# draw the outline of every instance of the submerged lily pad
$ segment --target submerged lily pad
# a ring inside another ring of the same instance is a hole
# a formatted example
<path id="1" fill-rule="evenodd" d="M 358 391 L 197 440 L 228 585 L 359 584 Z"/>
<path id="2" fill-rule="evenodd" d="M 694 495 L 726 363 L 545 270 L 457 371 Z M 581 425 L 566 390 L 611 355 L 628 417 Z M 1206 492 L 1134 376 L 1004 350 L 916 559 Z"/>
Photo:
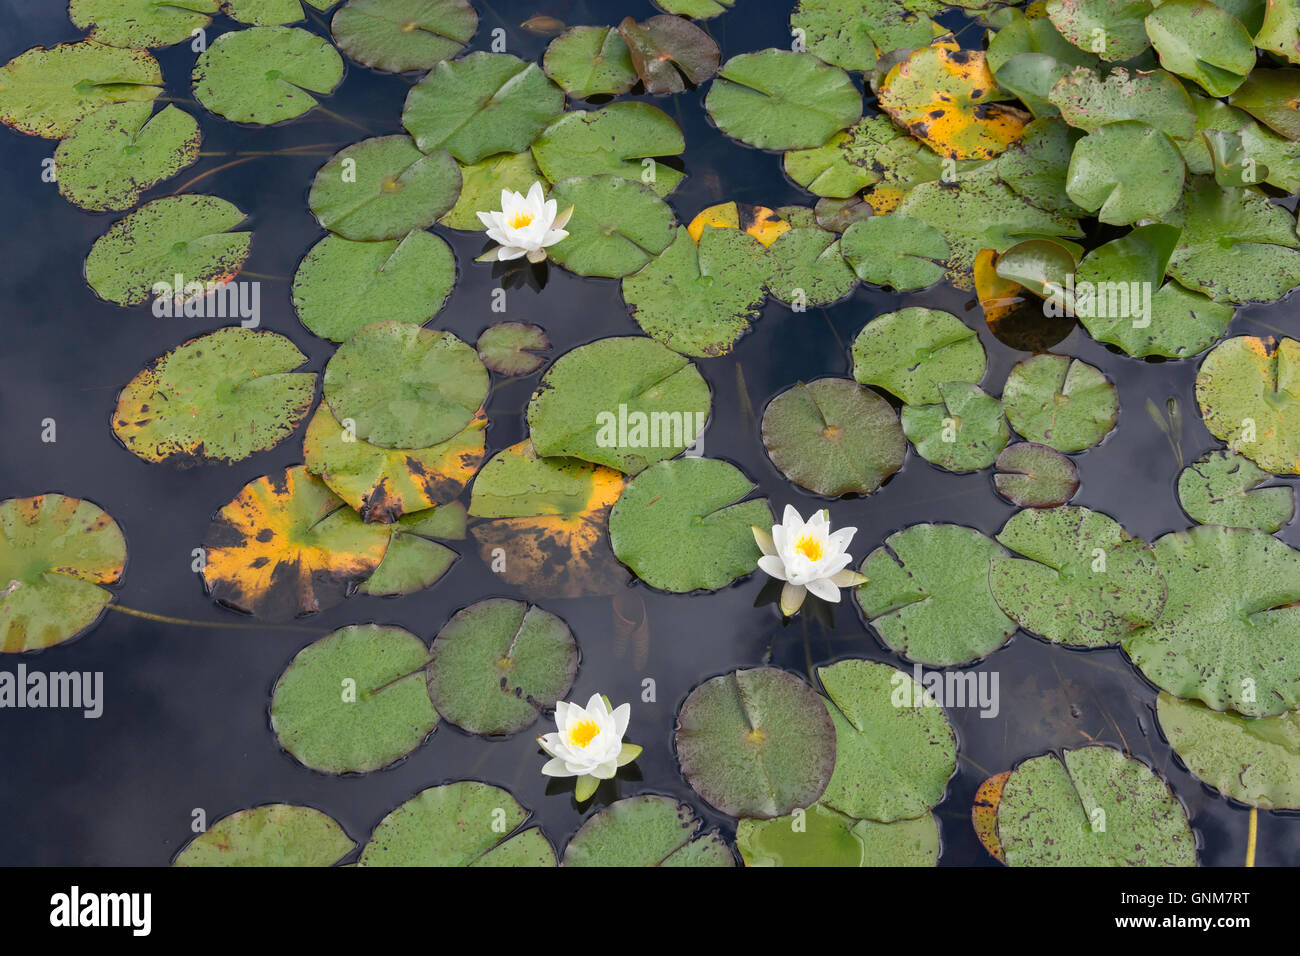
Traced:
<path id="1" fill-rule="evenodd" d="M 619 175 L 603 174 L 565 178 L 555 184 L 548 197 L 562 210 L 572 207 L 574 211 L 566 226 L 569 236 L 547 250 L 553 260 L 578 275 L 619 278 L 639 270 L 670 245 L 675 234 L 673 211 L 651 187 Z"/>
<path id="2" fill-rule="evenodd" d="M 101 298 L 122 305 L 134 305 L 147 301 L 159 283 L 170 289 L 178 274 L 188 283 L 224 282 L 236 276 L 249 254 L 253 234 L 247 231 L 231 232 L 247 218 L 237 207 L 223 199 L 208 195 L 186 194 L 155 199 L 114 223 L 92 246 L 85 263 L 86 281 Z M 170 290 L 166 295 L 190 297 L 181 290 Z"/>
<path id="3" fill-rule="evenodd" d="M 687 805 L 665 796 L 640 795 L 617 801 L 588 819 L 571 839 L 564 852 L 562 865 L 576 867 L 622 867 L 645 866 L 678 867 L 734 867 L 735 861 L 730 849 L 716 830 L 699 833 L 702 825 Z"/>
<path id="4" fill-rule="evenodd" d="M 351 419 L 355 436 L 383 448 L 420 449 L 448 440 L 470 424 L 487 395 L 490 377 L 473 349 L 450 332 L 429 330 L 403 322 L 377 322 L 362 329 L 341 346 L 327 364 L 323 380 L 323 395 L 335 417 L 346 426 Z"/>
<path id="5" fill-rule="evenodd" d="M 1273 474 L 1300 474 L 1300 354 L 1300 341 L 1286 337 L 1279 341 L 1239 335 L 1221 342 L 1206 356 L 1197 375 L 1195 389 L 1197 402 L 1207 429 L 1234 450 Z"/>
<path id="6" fill-rule="evenodd" d="M 428 695 L 441 716 L 469 733 L 492 736 L 512 735 L 530 726 L 544 709 L 550 709 L 569 692 L 578 668 L 579 652 L 571 631 L 562 619 L 536 606 L 499 598 L 481 601 L 458 612 L 442 628 L 433 641 L 428 668 Z"/>
<path id="7" fill-rule="evenodd" d="M 1158 621 L 1166 599 L 1166 585 L 1151 548 L 1144 541 L 1131 537 L 1116 520 L 1087 508 L 1066 506 L 1046 509 L 1026 509 L 1012 516 L 997 537 L 998 541 L 1022 557 L 998 557 L 991 562 L 988 583 L 999 606 L 1023 628 L 1050 641 L 1074 647 L 1101 647 L 1119 642 L 1136 629 Z"/>
<path id="8" fill-rule="evenodd" d="M 1300 553 L 1265 533 L 1251 529 L 1200 525 L 1187 531 L 1167 534 L 1154 543 L 1157 562 L 1169 586 L 1164 612 L 1154 625 L 1134 632 L 1122 644 L 1131 659 L 1153 684 L 1180 697 L 1200 700 L 1216 710 L 1232 709 L 1246 716 L 1273 716 L 1300 705 L 1300 663 L 1292 652 L 1300 633 Z"/>
<path id="9" fill-rule="evenodd" d="M 911 676 L 884 663 L 853 659 L 818 668 L 817 676 L 832 706 L 828 707 L 836 731 L 836 756 L 834 772 L 820 803 L 849 816 L 887 823 L 922 816 L 942 801 L 948 782 L 956 770 L 957 739 L 943 708 Z"/>
<path id="10" fill-rule="evenodd" d="M 897 414 L 889 403 L 874 392 L 848 379 L 824 378 L 805 384 L 801 382 L 776 396 L 768 405 L 762 417 L 762 439 L 766 452 L 779 471 L 801 487 L 828 497 L 838 497 L 852 493 L 869 495 L 902 466 L 906 453 L 906 444 Z"/>
<path id="11" fill-rule="evenodd" d="M 114 434 L 134 455 L 151 462 L 239 461 L 278 444 L 294 432 L 310 410 L 315 394 L 316 374 L 295 371 L 307 358 L 290 340 L 274 332 L 239 328 L 223 328 L 189 340 L 157 359 L 139 373 L 121 390 L 112 420 Z"/>
<path id="12" fill-rule="evenodd" d="M 386 526 L 364 524 L 358 515 L 303 466 L 296 466 L 253 480 L 216 514 L 203 540 L 205 559 L 202 573 L 206 588 L 215 601 L 263 620 L 280 621 L 328 608 L 344 600 L 352 587 L 378 568 L 390 540 Z"/>
<path id="13" fill-rule="evenodd" d="M 690 360 L 648 338 L 631 336 L 601 339 L 565 353 L 546 372 L 528 405 L 526 416 L 534 447 L 540 455 L 577 457 L 633 475 L 658 461 L 678 455 L 698 439 L 709 413 L 711 400 L 708 386 Z"/>
<path id="14" fill-rule="evenodd" d="M 26 51 L 0 67 L 0 122 L 24 133 L 54 139 L 65 137 L 77 122 L 106 105 L 130 101 L 152 101 L 163 92 L 161 68 L 155 58 L 144 50 L 118 49 L 89 39 L 48 48 L 38 47 Z"/>
<path id="15" fill-rule="evenodd" d="M 507 790 L 475 781 L 459 781 L 425 790 L 388 814 L 375 828 L 358 861 L 359 866 L 510 867 L 554 867 L 556 854 L 539 827 L 523 828 L 530 814 Z"/>
<path id="16" fill-rule="evenodd" d="M 392 596 L 410 594 L 431 586 L 447 572 L 459 557 L 458 553 L 436 539 L 464 539 L 466 535 L 466 511 L 463 503 L 454 502 L 402 516 L 390 526 L 390 542 L 380 566 L 358 588 L 359 593 L 377 596 Z"/>
<path id="17" fill-rule="evenodd" d="M 329 41 L 304 29 L 280 26 L 259 26 L 220 35 L 197 57 L 192 76 L 195 98 L 212 112 L 234 122 L 271 124 L 294 118 L 314 108 L 318 102 L 316 95 L 330 94 L 343 79 L 344 67 L 342 59 Z"/>
<path id="18" fill-rule="evenodd" d="M 853 373 L 858 382 L 884 388 L 910 405 L 939 404 L 942 400 L 939 383 L 953 381 L 978 383 L 984 374 L 986 357 L 976 332 L 951 313 L 918 307 L 910 307 L 876 317 L 863 328 L 852 345 Z"/>
<path id="19" fill-rule="evenodd" d="M 124 102 L 103 107 L 76 124 L 55 150 L 54 161 L 60 194 L 76 205 L 92 211 L 128 209 L 136 203 L 143 192 L 197 161 L 201 138 L 197 120 L 175 106 L 167 106 L 154 115 L 152 102 Z"/>
<path id="20" fill-rule="evenodd" d="M 26 498 L 9 498 L 0 504 L 0 653 L 17 653 L 52 646 L 73 638 L 91 627 L 114 597 L 104 586 L 118 582 L 125 566 L 126 547 L 122 532 L 111 516 L 89 501 L 52 493 Z"/>
<path id="21" fill-rule="evenodd" d="M 1117 391 L 1103 373 L 1087 363 L 1063 355 L 1043 354 L 1026 359 L 1013 367 L 1004 386 L 1002 402 L 1010 425 L 1023 437 L 1063 452 L 1078 452 L 1098 444 L 1115 426 L 1119 407 Z"/>
<path id="22" fill-rule="evenodd" d="M 827 787 L 835 764 L 836 730 L 820 696 L 798 677 L 777 668 L 763 667 L 726 673 L 697 685 L 685 699 L 677 716 L 675 743 L 679 764 L 688 783 L 709 804 L 729 816 L 775 818 L 816 801 Z"/>
<path id="23" fill-rule="evenodd" d="M 1197 523 L 1253 528 L 1272 534 L 1291 521 L 1295 510 L 1294 492 L 1290 486 L 1257 487 L 1273 477 L 1242 456 L 1225 449 L 1207 453 L 1180 473 L 1177 486 L 1179 502 L 1185 512 Z"/>
<path id="24" fill-rule="evenodd" d="M 1071 499 L 1079 487 L 1078 470 L 1069 457 L 1045 445 L 1029 442 L 1020 442 L 1006 447 L 995 462 L 994 486 L 1000 496 L 1023 508 L 1038 508 L 1062 505 Z"/>
<path id="25" fill-rule="evenodd" d="M 902 429 L 921 457 L 947 470 L 957 472 L 980 470 L 990 466 L 1009 440 L 1010 434 L 1000 401 L 973 384 L 955 381 L 939 383 L 938 388 L 942 399 L 940 403 L 925 405 L 905 405 L 901 413 Z"/>
<path id="26" fill-rule="evenodd" d="M 565 112 L 532 143 L 532 154 L 539 168 L 552 183 L 569 177 L 611 174 L 646 184 L 660 196 L 668 196 L 684 176 L 681 172 L 654 159 L 659 157 L 680 155 L 685 149 L 685 141 L 676 123 L 664 112 L 646 102 L 614 102 L 599 110 Z"/>
<path id="27" fill-rule="evenodd" d="M 408 93 L 401 120 L 422 152 L 430 153 L 444 147 L 461 163 L 475 163 L 491 155 L 503 152 L 517 153 L 527 149 L 535 139 L 564 109 L 564 94 L 535 64 L 506 53 L 476 51 L 456 60 L 441 62 Z"/>
<path id="28" fill-rule="evenodd" d="M 186 845 L 173 862 L 173 866 L 196 867 L 253 866 L 276 867 L 327 867 L 335 864 L 353 850 L 356 844 L 333 818 L 311 807 L 283 804 L 269 804 L 233 813 L 220 819 Z"/>
<path id="29" fill-rule="evenodd" d="M 854 819 L 818 803 L 789 815 L 769 820 L 742 819 L 737 826 L 737 846 L 747 866 L 852 867 L 935 866 L 940 854 L 939 828 L 932 814 L 888 824 Z"/>
<path id="30" fill-rule="evenodd" d="M 997 606 L 988 585 L 990 560 L 1008 555 L 1001 545 L 972 528 L 946 524 L 918 524 L 893 534 L 864 560 L 860 570 L 869 580 L 855 590 L 855 597 L 872 627 L 888 646 L 910 660 L 930 666 L 962 665 L 981 659 L 1002 646 L 1016 630 L 1016 623 Z"/>
<path id="31" fill-rule="evenodd" d="M 189 38 L 193 32 L 210 26 L 212 15 L 220 12 L 221 0 L 177 0 L 173 3 L 163 3 L 158 0 L 70 0 L 68 7 L 69 18 L 78 28 L 91 32 L 91 40 L 117 47 L 132 48 L 169 46 Z"/>
<path id="32" fill-rule="evenodd" d="M 681 593 L 697 590 L 716 590 L 755 570 L 760 554 L 751 527 L 769 530 L 773 521 L 768 499 L 743 500 L 757 487 L 741 470 L 725 461 L 702 458 L 685 458 L 652 465 L 628 484 L 608 517 L 610 540 L 615 555 L 644 582 L 660 590 Z"/>
<path id="33" fill-rule="evenodd" d="M 282 747 L 307 767 L 333 774 L 370 772 L 394 763 L 417 748 L 435 728 L 440 718 L 425 689 L 423 668 L 430 654 L 422 639 L 401 628 L 370 624 L 343 627 L 301 649 L 275 683 L 270 710 L 271 725 Z"/>
<path id="34" fill-rule="evenodd" d="M 1193 866 L 1196 861 L 1196 840 L 1188 821 L 1186 810 L 1165 781 L 1142 762 L 1104 745 L 1063 751 L 1063 758 L 1051 753 L 1023 761 L 1009 774 L 997 809 L 997 832 L 1008 866 Z"/>
<path id="35" fill-rule="evenodd" d="M 541 326 L 516 322 L 501 322 L 487 328 L 480 335 L 475 346 L 480 359 L 490 371 L 509 376 L 518 376 L 530 374 L 545 364 L 546 359 L 542 353 L 550 349 L 550 340 Z"/>
<path id="36" fill-rule="evenodd" d="M 458 53 L 475 33 L 478 23 L 477 13 L 468 0 L 348 0 L 335 14 L 331 22 L 331 34 L 342 52 L 362 65 L 386 72 L 400 72 L 429 69 Z"/>
<path id="37" fill-rule="evenodd" d="M 835 133 L 856 123 L 862 115 L 862 97 L 846 73 L 808 53 L 769 49 L 760 52 L 740 54 L 724 62 L 706 97 L 705 106 L 711 118 L 724 133 L 748 145 L 764 149 L 782 150 L 818 147 Z"/>
<path id="38" fill-rule="evenodd" d="M 1157 714 L 1162 732 L 1180 759 L 1196 777 L 1230 798 L 1260 809 L 1300 809 L 1300 712 L 1290 711 L 1280 716 L 1249 719 L 1233 712 L 1216 712 L 1195 701 L 1181 700 L 1162 692 L 1157 699 Z"/>
<path id="39" fill-rule="evenodd" d="M 627 92 L 636 84 L 638 77 L 624 39 L 615 28 L 602 26 L 576 26 L 564 32 L 549 44 L 542 59 L 543 71 L 571 97 L 581 99 L 599 95 L 615 95 Z"/>

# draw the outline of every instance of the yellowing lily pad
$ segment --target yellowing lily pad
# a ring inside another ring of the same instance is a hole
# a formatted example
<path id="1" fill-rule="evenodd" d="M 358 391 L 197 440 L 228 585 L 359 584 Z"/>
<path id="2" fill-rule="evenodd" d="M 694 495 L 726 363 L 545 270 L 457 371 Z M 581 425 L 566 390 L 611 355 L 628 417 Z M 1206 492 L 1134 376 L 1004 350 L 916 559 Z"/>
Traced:
<path id="1" fill-rule="evenodd" d="M 699 243 L 707 227 L 737 229 L 751 236 L 764 246 L 769 247 L 783 234 L 791 228 L 791 224 L 785 220 L 775 211 L 764 206 L 732 202 L 713 205 L 701 210 L 686 228 L 692 240 Z"/>

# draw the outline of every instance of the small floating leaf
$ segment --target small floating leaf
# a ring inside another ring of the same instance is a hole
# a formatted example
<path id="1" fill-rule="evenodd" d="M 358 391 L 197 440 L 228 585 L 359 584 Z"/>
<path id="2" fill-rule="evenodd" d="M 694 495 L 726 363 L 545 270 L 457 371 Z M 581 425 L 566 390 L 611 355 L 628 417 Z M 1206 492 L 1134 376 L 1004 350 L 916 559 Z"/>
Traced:
<path id="1" fill-rule="evenodd" d="M 1006 782 L 1012 771 L 1005 771 L 987 778 L 977 789 L 972 807 L 972 825 L 980 842 L 988 852 L 1002 863 L 1006 862 L 1005 853 L 1002 848 L 997 832 L 997 811 Z"/>
<path id="2" fill-rule="evenodd" d="M 434 539 L 464 539 L 466 535 L 466 514 L 464 505 L 457 502 L 405 515 L 390 525 L 390 542 L 379 568 L 358 587 L 359 594 L 389 596 L 410 594 L 431 586 L 449 570 L 459 556 L 457 552 Z"/>
<path id="3" fill-rule="evenodd" d="M 941 403 L 925 405 L 904 405 L 901 414 L 902 427 L 906 435 L 923 458 L 947 470 L 957 472 L 976 471 L 990 466 L 1009 440 L 1010 434 L 1000 401 L 973 384 L 955 381 L 940 383 L 938 387 L 942 399 Z"/>
<path id="4" fill-rule="evenodd" d="M 627 92 L 636 84 L 638 78 L 625 41 L 615 28 L 602 26 L 576 26 L 561 34 L 548 45 L 542 60 L 543 71 L 571 97 L 581 99 L 603 94 L 615 95 Z"/>
<path id="5" fill-rule="evenodd" d="M 849 128 L 834 134 L 823 144 L 813 148 L 787 151 L 783 158 L 783 169 L 794 181 L 817 196 L 840 198 L 852 197 L 859 191 L 880 181 L 883 175 L 875 166 L 876 155 L 884 145 L 905 136 L 886 116 L 871 116 L 861 120 Z"/>
<path id="6" fill-rule="evenodd" d="M 995 462 L 994 486 L 1000 496 L 1023 508 L 1039 508 L 1063 505 L 1073 497 L 1080 485 L 1077 468 L 1069 457 L 1045 445 L 1029 442 L 1020 442 L 1006 447 Z"/>
<path id="7" fill-rule="evenodd" d="M 1119 405 L 1116 388 L 1101 371 L 1086 363 L 1063 355 L 1043 354 L 1026 359 L 1013 367 L 1004 386 L 1002 402 L 1008 419 L 1015 431 L 1030 441 L 1041 443 L 1063 452 L 1078 452 L 1098 444 L 1116 425 Z"/>
<path id="8" fill-rule="evenodd" d="M 562 865 L 576 867 L 622 867 L 645 866 L 678 867 L 734 867 L 735 861 L 730 849 L 716 829 L 699 834 L 702 824 L 685 804 L 680 804 L 671 797 L 646 794 L 616 801 L 587 820 L 571 839 L 564 852 Z"/>
<path id="9" fill-rule="evenodd" d="M 271 124 L 294 118 L 314 108 L 318 101 L 312 94 L 329 94 L 342 81 L 344 68 L 343 60 L 329 41 L 304 29 L 279 26 L 260 26 L 220 35 L 197 57 L 192 76 L 195 98 L 211 111 L 233 122 Z"/>
<path id="10" fill-rule="evenodd" d="M 331 33 L 340 50 L 352 59 L 367 67 L 386 72 L 400 72 L 431 69 L 440 62 L 456 55 L 476 32 L 478 15 L 468 0 L 348 0 L 335 14 L 331 22 Z"/>
<path id="11" fill-rule="evenodd" d="M 1250 75 L 1231 98 L 1232 105 L 1248 112 L 1274 131 L 1292 141 L 1300 138 L 1300 70 L 1294 69 L 1260 70 Z"/>
<path id="12" fill-rule="evenodd" d="M 185 846 L 173 862 L 174 866 L 194 867 L 198 866 L 331 867 L 354 849 L 356 844 L 333 818 L 311 807 L 282 804 L 270 804 L 233 813 L 219 820 Z"/>
<path id="13" fill-rule="evenodd" d="M 953 381 L 977 383 L 983 376 L 986 358 L 976 332 L 950 313 L 916 306 L 878 316 L 863 328 L 852 345 L 853 373 L 858 382 L 883 388 L 912 405 L 936 404 L 942 401 L 939 383 Z"/>
<path id="14" fill-rule="evenodd" d="M 1284 337 L 1279 344 L 1271 340 L 1238 335 L 1221 342 L 1206 357 L 1197 374 L 1195 392 L 1201 414 L 1210 433 L 1226 443 L 1229 449 L 1245 456 L 1267 471 L 1277 474 L 1300 474 L 1300 367 L 1300 341 Z"/>
<path id="15" fill-rule="evenodd" d="M 795 829 L 796 816 L 789 815 L 767 820 L 742 819 L 737 826 L 737 846 L 747 866 L 852 867 L 937 866 L 940 851 L 939 828 L 932 814 L 887 824 L 854 819 L 817 803 L 808 808 L 794 811 L 802 828 Z"/>
<path id="16" fill-rule="evenodd" d="M 1177 486 L 1179 502 L 1185 512 L 1197 523 L 1254 528 L 1272 535 L 1293 519 L 1295 508 L 1294 492 L 1290 486 L 1257 487 L 1273 477 L 1242 456 L 1226 450 L 1208 452 L 1180 473 Z"/>
<path id="17" fill-rule="evenodd" d="M 540 326 L 516 322 L 501 322 L 487 328 L 480 334 L 476 347 L 480 359 L 489 370 L 508 376 L 518 376 L 530 374 L 546 363 L 546 357 L 541 354 L 549 349 L 551 344 L 544 330 Z"/>
<path id="18" fill-rule="evenodd" d="M 1082 216 L 1086 213 L 1069 196 L 1067 190 L 1068 169 L 1075 143 L 1080 136 L 1079 132 L 1059 119 L 1046 117 L 1035 120 L 1026 126 L 1022 137 L 998 158 L 997 171 L 1002 180 L 1017 193 L 1042 209 L 1074 216 Z"/>
<path id="19" fill-rule="evenodd" d="M 777 300 L 796 307 L 801 311 L 807 307 L 829 305 L 846 297 L 857 284 L 857 277 L 843 257 L 840 239 L 832 232 L 817 227 L 791 229 L 784 233 L 769 247 L 770 273 L 767 279 L 768 289 Z"/>
<path id="20" fill-rule="evenodd" d="M 610 174 L 645 183 L 661 196 L 667 196 L 683 178 L 682 172 L 652 160 L 656 157 L 679 155 L 685 148 L 685 141 L 676 123 L 664 112 L 649 104 L 640 102 L 615 102 L 599 110 L 566 112 L 543 132 L 532 145 L 532 153 L 537 165 L 550 181 L 555 182 L 568 177 Z"/>
<path id="21" fill-rule="evenodd" d="M 944 277 L 944 262 L 950 254 L 950 248 L 942 233 L 928 223 L 899 214 L 874 216 L 852 224 L 845 230 L 842 245 L 843 256 L 861 280 L 901 291 L 913 291 L 933 285 Z"/>

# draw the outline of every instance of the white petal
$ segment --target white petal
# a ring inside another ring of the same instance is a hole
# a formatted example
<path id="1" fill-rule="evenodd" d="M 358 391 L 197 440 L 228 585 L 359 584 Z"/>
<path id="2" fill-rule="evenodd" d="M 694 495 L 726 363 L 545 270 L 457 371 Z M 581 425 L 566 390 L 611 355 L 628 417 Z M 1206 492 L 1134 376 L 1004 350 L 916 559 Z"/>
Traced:
<path id="1" fill-rule="evenodd" d="M 612 759 L 601 763 L 589 771 L 590 775 L 602 779 L 610 779 L 614 777 L 617 771 L 617 761 Z"/>
<path id="2" fill-rule="evenodd" d="M 630 719 L 630 704 L 625 703 L 614 709 L 612 715 L 614 722 L 615 736 L 619 738 L 619 745 L 621 748 L 621 740 L 625 733 Z"/>
<path id="3" fill-rule="evenodd" d="M 774 579 L 787 582 L 788 578 L 784 563 L 779 556 L 773 555 L 763 555 L 758 562 L 758 568 L 762 570 Z"/>
<path id="4" fill-rule="evenodd" d="M 499 214 L 479 211 L 476 214 L 482 224 L 489 229 L 494 228 L 497 219 L 493 218 Z"/>
<path id="5" fill-rule="evenodd" d="M 545 763 L 540 771 L 545 775 L 555 777 L 573 776 L 574 774 L 568 768 L 564 760 L 558 757 L 555 757 Z"/>
<path id="6" fill-rule="evenodd" d="M 804 522 L 796 509 L 791 504 L 786 504 L 783 514 L 782 524 L 794 528 L 802 528 Z"/>
<path id="7" fill-rule="evenodd" d="M 604 718 L 608 716 L 608 712 L 603 699 L 599 693 L 595 693 L 590 698 L 585 708 L 587 715 L 596 720 L 598 724 L 602 723 Z"/>
<path id="8" fill-rule="evenodd" d="M 498 253 L 498 258 L 503 261 L 508 261 L 517 259 L 525 255 L 527 250 L 519 247 L 502 245 Z"/>
<path id="9" fill-rule="evenodd" d="M 808 581 L 807 590 L 815 596 L 830 603 L 840 603 L 840 590 L 829 580 L 824 577 Z"/>
<path id="10" fill-rule="evenodd" d="M 527 202 L 534 208 L 540 210 L 544 200 L 544 194 L 542 185 L 539 181 L 535 181 L 531 187 L 527 195 Z"/>
<path id="11" fill-rule="evenodd" d="M 546 233 L 541 242 L 542 246 L 550 246 L 555 244 L 566 238 L 570 234 L 566 231 L 557 229 L 552 229 Z"/>

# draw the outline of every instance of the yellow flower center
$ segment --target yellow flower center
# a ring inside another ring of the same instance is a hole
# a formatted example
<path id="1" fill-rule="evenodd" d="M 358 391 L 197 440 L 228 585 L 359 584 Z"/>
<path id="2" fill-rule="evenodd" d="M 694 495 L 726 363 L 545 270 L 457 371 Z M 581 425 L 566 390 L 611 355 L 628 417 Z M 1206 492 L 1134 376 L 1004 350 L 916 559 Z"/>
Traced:
<path id="1" fill-rule="evenodd" d="M 531 224 L 535 218 L 531 213 L 520 211 L 515 213 L 509 221 L 509 225 L 515 229 L 521 229 Z"/>
<path id="2" fill-rule="evenodd" d="M 804 535 L 798 539 L 795 545 L 794 550 L 798 553 L 803 555 L 813 562 L 819 561 L 823 557 L 824 551 L 821 541 L 817 538 L 811 535 Z"/>
<path id="3" fill-rule="evenodd" d="M 571 745 L 581 748 L 585 748 L 599 734 L 600 730 L 596 722 L 591 719 L 574 724 L 569 731 L 569 741 Z"/>

